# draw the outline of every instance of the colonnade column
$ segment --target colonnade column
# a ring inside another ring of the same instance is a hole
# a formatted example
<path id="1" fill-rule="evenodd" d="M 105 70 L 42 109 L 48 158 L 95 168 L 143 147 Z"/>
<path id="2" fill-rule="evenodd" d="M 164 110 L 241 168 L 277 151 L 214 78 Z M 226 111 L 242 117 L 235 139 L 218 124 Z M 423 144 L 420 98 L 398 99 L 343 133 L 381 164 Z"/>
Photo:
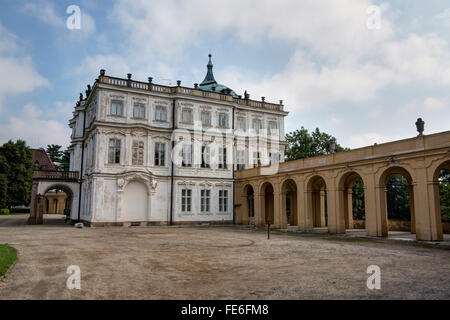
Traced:
<path id="1" fill-rule="evenodd" d="M 32 182 L 31 194 L 30 211 L 30 216 L 27 223 L 30 224 L 36 224 L 37 208 L 37 191 L 38 183 L 36 182 Z"/>
<path id="2" fill-rule="evenodd" d="M 254 204 L 255 224 L 257 226 L 264 226 L 265 222 L 264 213 L 265 215 L 263 201 L 265 201 L 264 194 L 255 190 L 254 196 L 255 196 Z"/>
<path id="3" fill-rule="evenodd" d="M 297 220 L 298 230 L 303 231 L 307 231 L 312 230 L 312 220 L 309 213 L 311 212 L 311 204 L 310 202 L 311 194 L 307 192 L 306 188 L 303 181 L 296 180 L 297 186 Z"/>
<path id="4" fill-rule="evenodd" d="M 426 168 L 416 169 L 416 180 L 413 189 L 413 193 L 421 196 L 414 197 L 415 220 L 416 230 L 416 239 L 429 241 L 436 240 L 443 240 L 441 217 L 437 214 L 439 210 L 432 210 L 433 196 L 433 189 L 427 181 Z"/>
<path id="5" fill-rule="evenodd" d="M 416 233 L 416 225 L 415 212 L 414 197 L 415 199 L 414 192 L 414 187 L 411 185 L 408 186 L 410 198 L 410 223 L 411 233 Z"/>
<path id="6" fill-rule="evenodd" d="M 247 194 L 241 194 L 240 197 L 240 202 L 241 206 L 240 206 L 236 215 L 236 223 L 238 224 L 242 224 L 247 225 L 248 223 L 249 218 L 248 215 L 248 203 Z"/>
<path id="7" fill-rule="evenodd" d="M 274 202 L 273 206 L 274 222 L 274 227 L 277 228 L 287 228 L 286 222 L 286 217 L 283 218 L 285 215 L 282 209 L 282 205 L 281 202 L 283 198 L 281 195 L 280 184 L 281 183 L 275 182 L 273 184 L 273 197 Z"/>
<path id="8" fill-rule="evenodd" d="M 327 224 L 327 219 L 325 215 L 325 209 L 326 203 L 325 192 L 324 188 L 321 188 L 320 190 L 319 197 L 319 201 L 318 205 L 320 208 L 320 212 L 319 227 L 325 227 Z"/>
<path id="9" fill-rule="evenodd" d="M 349 229 L 353 229 L 353 224 L 354 226 L 353 219 L 353 195 L 352 188 L 348 188 L 346 192 L 347 194 L 347 205 L 346 224 L 346 228 Z"/>
<path id="10" fill-rule="evenodd" d="M 366 230 L 366 234 L 370 236 L 379 236 L 379 237 L 388 235 L 387 220 L 386 192 L 386 188 L 384 185 L 380 185 L 376 184 L 375 178 L 374 174 L 366 175 L 364 180 L 366 187 L 364 194 L 365 200 L 365 215 L 366 217 L 365 222 Z"/>
<path id="11" fill-rule="evenodd" d="M 329 186 L 327 189 L 327 199 L 328 229 L 329 233 L 338 234 L 345 233 L 345 218 L 342 210 L 339 210 L 339 190 L 335 189 L 331 189 L 331 186 L 333 186 L 333 181 L 327 181 L 327 186 Z"/>
<path id="12" fill-rule="evenodd" d="M 431 221 L 434 221 L 434 233 L 432 230 L 432 236 L 437 240 L 443 240 L 443 230 L 440 203 L 440 198 L 439 181 L 432 181 L 427 183 L 427 191 L 429 199 L 429 206 Z"/>

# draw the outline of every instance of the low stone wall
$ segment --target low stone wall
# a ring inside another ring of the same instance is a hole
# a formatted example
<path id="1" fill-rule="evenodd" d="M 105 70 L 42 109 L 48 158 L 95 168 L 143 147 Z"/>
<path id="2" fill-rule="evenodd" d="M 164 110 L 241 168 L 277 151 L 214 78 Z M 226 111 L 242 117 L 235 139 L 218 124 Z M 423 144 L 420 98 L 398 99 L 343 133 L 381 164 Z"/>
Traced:
<path id="1" fill-rule="evenodd" d="M 388 230 L 391 231 L 405 231 L 410 232 L 411 230 L 411 223 L 409 220 L 389 219 L 388 220 Z"/>
<path id="2" fill-rule="evenodd" d="M 443 233 L 446 234 L 450 234 L 450 222 L 442 222 L 443 228 Z"/>
<path id="3" fill-rule="evenodd" d="M 365 229 L 365 220 L 353 220 L 353 228 L 356 229 Z"/>
<path id="4" fill-rule="evenodd" d="M 389 219 L 388 222 L 389 230 L 392 231 L 410 231 L 410 227 L 411 225 L 410 221 L 405 220 Z M 356 229 L 365 229 L 365 220 L 354 220 L 354 224 L 353 228 Z M 443 232 L 445 234 L 450 234 L 450 222 L 442 222 Z"/>

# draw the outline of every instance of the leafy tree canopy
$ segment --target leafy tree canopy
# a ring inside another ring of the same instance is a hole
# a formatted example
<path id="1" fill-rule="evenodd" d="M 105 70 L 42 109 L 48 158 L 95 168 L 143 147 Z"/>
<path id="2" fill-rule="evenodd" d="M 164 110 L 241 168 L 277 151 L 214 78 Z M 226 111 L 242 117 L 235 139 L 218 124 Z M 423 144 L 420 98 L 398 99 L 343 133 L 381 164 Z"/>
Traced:
<path id="1" fill-rule="evenodd" d="M 328 154 L 330 153 L 329 148 L 329 142 L 332 138 L 335 142 L 336 140 L 334 137 L 324 132 L 321 132 L 318 127 L 312 132 L 310 134 L 306 128 L 302 127 L 286 135 L 286 140 L 288 144 L 286 148 L 285 155 L 286 161 L 294 160 L 311 157 Z M 344 151 L 349 149 L 343 147 L 336 143 L 336 152 Z"/>
<path id="2" fill-rule="evenodd" d="M 0 193 L 5 192 L 5 188 L 1 186 L 2 184 L 2 180 L 6 179 L 7 183 L 6 195 L 3 200 L 2 204 L 8 207 L 22 205 L 28 205 L 30 200 L 31 182 L 33 166 L 32 155 L 31 149 L 27 147 L 25 141 L 21 140 L 14 142 L 11 140 L 2 145 L 0 148 L 0 175 L 4 176 L 0 180 Z"/>
<path id="3" fill-rule="evenodd" d="M 63 155 L 63 151 L 61 151 L 62 146 L 53 144 L 49 144 L 51 145 L 47 145 L 47 147 L 46 151 L 52 161 L 52 162 L 56 162 L 60 163 L 62 159 Z"/>
<path id="4" fill-rule="evenodd" d="M 66 148 L 63 153 L 61 159 L 61 169 L 65 171 L 69 171 L 70 163 L 70 153 Z"/>

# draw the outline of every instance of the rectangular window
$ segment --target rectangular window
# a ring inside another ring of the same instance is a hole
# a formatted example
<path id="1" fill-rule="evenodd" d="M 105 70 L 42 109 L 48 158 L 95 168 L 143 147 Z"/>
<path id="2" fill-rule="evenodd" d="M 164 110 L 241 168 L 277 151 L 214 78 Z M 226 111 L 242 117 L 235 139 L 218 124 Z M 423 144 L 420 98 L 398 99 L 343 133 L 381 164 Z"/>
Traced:
<path id="1" fill-rule="evenodd" d="M 119 164 L 120 162 L 120 156 L 121 144 L 121 140 L 117 139 L 110 139 L 109 142 L 108 159 L 108 163 L 113 164 Z"/>
<path id="2" fill-rule="evenodd" d="M 123 102 L 121 101 L 111 101 L 110 110 L 110 115 L 121 116 L 123 116 Z"/>
<path id="3" fill-rule="evenodd" d="M 191 167 L 192 165 L 192 145 L 190 144 L 183 144 L 182 149 L 182 166 L 185 167 Z"/>
<path id="4" fill-rule="evenodd" d="M 206 146 L 202 146 L 202 159 L 201 168 L 210 168 L 210 147 Z"/>
<path id="5" fill-rule="evenodd" d="M 227 167 L 227 162 L 226 153 L 227 149 L 225 148 L 219 148 L 218 159 L 218 168 L 222 169 L 226 169 Z"/>
<path id="6" fill-rule="evenodd" d="M 269 121 L 269 134 L 271 134 L 272 135 L 277 133 L 278 126 L 276 121 Z"/>
<path id="7" fill-rule="evenodd" d="M 270 152 L 269 155 L 269 165 L 276 164 L 280 163 L 280 153 L 277 152 L 273 153 Z"/>
<path id="8" fill-rule="evenodd" d="M 260 152 L 253 152 L 253 168 L 255 168 L 262 165 L 261 164 Z"/>
<path id="9" fill-rule="evenodd" d="M 245 150 L 237 150 L 236 154 L 236 158 L 237 168 L 238 171 L 246 169 L 245 168 Z"/>
<path id="10" fill-rule="evenodd" d="M 144 105 L 139 103 L 135 103 L 133 107 L 133 117 L 136 118 L 144 119 L 145 117 L 145 107 Z"/>
<path id="11" fill-rule="evenodd" d="M 192 109 L 191 109 L 186 108 L 182 110 L 182 122 L 185 123 L 193 123 L 193 114 Z"/>
<path id="12" fill-rule="evenodd" d="M 184 212 L 191 212 L 192 194 L 192 190 L 190 189 L 182 189 L 181 206 L 181 211 Z"/>
<path id="13" fill-rule="evenodd" d="M 211 125 L 211 112 L 207 111 L 201 111 L 201 119 L 202 125 L 209 126 Z"/>
<path id="14" fill-rule="evenodd" d="M 144 155 L 144 142 L 140 141 L 133 141 L 132 150 L 132 165 L 143 165 Z"/>
<path id="15" fill-rule="evenodd" d="M 155 113 L 155 120 L 158 121 L 167 121 L 167 111 L 166 107 L 160 106 L 156 106 Z"/>
<path id="16" fill-rule="evenodd" d="M 165 143 L 155 143 L 155 160 L 154 162 L 155 166 L 165 166 Z"/>
<path id="17" fill-rule="evenodd" d="M 210 210 L 210 190 L 203 189 L 202 191 L 201 189 L 201 200 L 200 198 L 201 203 L 200 204 L 201 212 L 209 212 Z"/>
<path id="18" fill-rule="evenodd" d="M 227 212 L 228 210 L 228 191 L 226 190 L 219 190 L 219 212 Z"/>
<path id="19" fill-rule="evenodd" d="M 259 133 L 262 128 L 262 121 L 259 119 L 253 119 L 253 129 L 255 130 L 256 134 L 260 134 Z"/>
<path id="20" fill-rule="evenodd" d="M 228 114 L 224 113 L 219 113 L 219 115 L 218 122 L 219 120 L 218 126 L 221 127 L 228 127 Z"/>
<path id="21" fill-rule="evenodd" d="M 246 122 L 244 117 L 237 117 L 236 122 L 236 129 L 244 131 L 246 130 Z"/>

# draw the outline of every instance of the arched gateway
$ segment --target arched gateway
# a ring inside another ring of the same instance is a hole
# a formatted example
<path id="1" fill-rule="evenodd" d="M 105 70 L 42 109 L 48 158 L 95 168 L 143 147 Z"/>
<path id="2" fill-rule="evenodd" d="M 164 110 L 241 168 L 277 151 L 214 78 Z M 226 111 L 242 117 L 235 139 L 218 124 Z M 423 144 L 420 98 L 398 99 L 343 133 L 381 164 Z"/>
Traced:
<path id="1" fill-rule="evenodd" d="M 236 172 L 235 177 L 236 202 L 235 209 L 236 221 L 245 223 L 249 219 L 242 219 L 248 212 L 248 204 L 242 205 L 242 201 L 247 201 L 247 195 L 239 197 L 237 192 L 241 192 L 246 185 L 256 186 L 254 196 L 254 223 L 262 227 L 266 222 L 267 217 L 273 218 L 275 228 L 285 228 L 287 224 L 296 224 L 299 230 L 307 231 L 317 227 L 327 227 L 330 233 L 345 233 L 347 229 L 353 228 L 352 213 L 352 188 L 358 179 L 358 188 L 363 189 L 365 218 L 363 222 L 367 235 L 374 236 L 387 236 L 389 227 L 388 222 L 388 211 L 386 197 L 386 186 L 392 175 L 402 175 L 407 182 L 404 187 L 409 188 L 410 214 L 410 233 L 415 233 L 418 240 L 443 240 L 443 224 L 441 220 L 439 186 L 442 172 L 450 169 L 450 131 L 402 140 L 316 157 L 281 163 L 273 175 L 264 175 L 267 167 L 255 168 Z M 287 219 L 286 209 L 297 217 Z"/>
<path id="2" fill-rule="evenodd" d="M 78 172 L 64 171 L 52 171 L 38 170 L 33 172 L 33 176 L 31 196 L 30 212 L 30 216 L 28 220 L 29 224 L 43 224 L 44 209 L 46 205 L 45 200 L 45 194 L 51 190 L 62 190 L 67 196 L 67 200 L 65 206 L 65 213 L 68 213 L 70 219 L 77 220 L 79 199 L 79 181 Z"/>

